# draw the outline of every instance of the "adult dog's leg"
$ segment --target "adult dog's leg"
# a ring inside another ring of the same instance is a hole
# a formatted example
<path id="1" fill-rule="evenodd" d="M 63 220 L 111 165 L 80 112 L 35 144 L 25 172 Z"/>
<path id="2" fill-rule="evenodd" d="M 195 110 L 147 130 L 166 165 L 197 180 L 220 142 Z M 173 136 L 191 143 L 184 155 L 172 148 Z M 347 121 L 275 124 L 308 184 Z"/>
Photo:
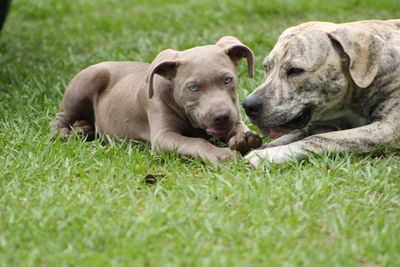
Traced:
<path id="1" fill-rule="evenodd" d="M 306 128 L 302 129 L 295 130 L 269 143 L 263 144 L 260 148 L 267 148 L 285 145 L 301 140 L 309 136 L 330 132 L 343 130 L 351 128 L 350 123 L 347 122 L 345 118 L 340 118 L 342 119 L 333 120 L 325 122 L 318 123 L 310 126 Z"/>
<path id="2" fill-rule="evenodd" d="M 306 138 L 291 144 L 251 151 L 246 157 L 252 165 L 257 166 L 264 160 L 270 162 L 280 163 L 296 159 L 304 158 L 308 152 L 320 153 L 324 152 L 357 151 L 367 150 L 382 145 L 396 145 L 398 138 L 398 134 L 394 132 L 394 130 L 391 124 L 383 122 L 376 122 L 362 127 L 346 130 L 315 135 Z"/>
<path id="3" fill-rule="evenodd" d="M 253 151 L 245 157 L 256 167 L 263 160 L 271 162 L 279 163 L 304 157 L 309 152 L 319 153 L 323 152 L 360 151 L 371 149 L 378 146 L 387 145 L 394 147 L 398 147 L 400 142 L 400 104 L 396 101 L 387 101 L 377 106 L 374 113 L 372 114 L 372 118 L 382 118 L 364 126 L 346 130 L 324 133 L 311 136 L 299 141 L 286 145 L 258 150 Z"/>

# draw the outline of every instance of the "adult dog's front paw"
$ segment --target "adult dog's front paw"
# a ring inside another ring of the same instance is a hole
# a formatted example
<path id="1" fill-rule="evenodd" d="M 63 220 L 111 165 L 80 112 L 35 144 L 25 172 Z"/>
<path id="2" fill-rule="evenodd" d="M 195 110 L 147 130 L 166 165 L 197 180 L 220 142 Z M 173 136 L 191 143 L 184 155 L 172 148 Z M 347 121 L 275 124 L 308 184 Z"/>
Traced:
<path id="1" fill-rule="evenodd" d="M 275 147 L 276 148 L 269 148 L 251 151 L 245 158 L 252 166 L 257 167 L 263 162 L 271 162 L 280 163 L 288 159 L 288 157 Z"/>
<path id="2" fill-rule="evenodd" d="M 298 159 L 304 156 L 305 152 L 302 149 L 302 142 L 300 141 L 292 144 L 262 149 L 256 150 L 249 153 L 245 158 L 252 166 L 258 167 L 262 161 L 268 162 L 281 163 L 286 162 L 292 160 Z"/>
<path id="3" fill-rule="evenodd" d="M 257 167 L 259 166 L 262 161 L 268 161 L 267 155 L 268 157 L 268 153 L 269 152 L 265 151 L 269 149 L 262 149 L 260 150 L 256 150 L 252 151 L 247 155 L 245 156 L 245 160 L 247 160 L 252 166 Z"/>
<path id="4" fill-rule="evenodd" d="M 250 131 L 245 131 L 247 132 L 238 132 L 235 136 L 231 137 L 228 143 L 230 149 L 239 151 L 243 154 L 244 154 L 253 149 L 260 147 L 262 143 L 262 141 L 260 137 Z"/>

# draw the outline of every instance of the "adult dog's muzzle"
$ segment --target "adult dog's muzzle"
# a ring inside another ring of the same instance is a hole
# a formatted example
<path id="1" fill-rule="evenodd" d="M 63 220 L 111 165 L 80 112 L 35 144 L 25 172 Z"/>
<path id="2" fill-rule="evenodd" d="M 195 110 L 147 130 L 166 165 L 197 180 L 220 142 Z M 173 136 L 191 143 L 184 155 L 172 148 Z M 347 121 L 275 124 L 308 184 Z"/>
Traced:
<path id="1" fill-rule="evenodd" d="M 245 100 L 242 105 L 245 111 L 246 115 L 252 118 L 258 115 L 259 112 L 261 111 L 263 106 L 261 100 L 256 96 L 249 95 Z"/>

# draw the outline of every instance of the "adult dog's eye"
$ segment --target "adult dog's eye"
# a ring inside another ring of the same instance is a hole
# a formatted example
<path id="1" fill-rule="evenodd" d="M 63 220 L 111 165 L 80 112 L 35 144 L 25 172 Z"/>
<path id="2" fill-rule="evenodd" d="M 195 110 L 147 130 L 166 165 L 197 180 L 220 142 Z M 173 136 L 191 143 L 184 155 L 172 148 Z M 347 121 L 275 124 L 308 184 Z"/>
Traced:
<path id="1" fill-rule="evenodd" d="M 288 69 L 286 74 L 288 75 L 286 76 L 290 76 L 297 75 L 301 74 L 305 72 L 305 70 L 301 68 L 291 68 L 289 69 Z"/>
<path id="2" fill-rule="evenodd" d="M 224 79 L 224 83 L 227 84 L 231 82 L 232 82 L 233 79 L 230 77 L 225 77 Z"/>
<path id="3" fill-rule="evenodd" d="M 197 85 L 193 84 L 188 87 L 191 91 L 195 92 L 198 91 L 199 91 L 199 87 Z"/>

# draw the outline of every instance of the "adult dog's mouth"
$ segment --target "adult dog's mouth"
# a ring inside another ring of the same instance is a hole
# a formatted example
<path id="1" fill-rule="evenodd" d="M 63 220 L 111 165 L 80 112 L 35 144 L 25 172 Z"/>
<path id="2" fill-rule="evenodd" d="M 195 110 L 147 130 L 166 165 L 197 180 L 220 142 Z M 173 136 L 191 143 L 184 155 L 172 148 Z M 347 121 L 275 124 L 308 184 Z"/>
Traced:
<path id="1" fill-rule="evenodd" d="M 270 127 L 263 131 L 265 135 L 266 135 L 271 138 L 275 139 L 280 137 L 292 131 L 292 130 L 301 129 L 307 126 L 310 121 L 312 117 L 312 109 L 310 108 L 305 108 L 300 114 L 293 119 L 284 124 L 280 125 L 276 127 Z"/>
<path id="2" fill-rule="evenodd" d="M 311 119 L 312 115 L 312 111 L 311 108 L 306 108 L 296 117 L 290 121 L 280 127 L 282 127 L 292 129 L 299 129 L 303 128 L 308 124 Z"/>

